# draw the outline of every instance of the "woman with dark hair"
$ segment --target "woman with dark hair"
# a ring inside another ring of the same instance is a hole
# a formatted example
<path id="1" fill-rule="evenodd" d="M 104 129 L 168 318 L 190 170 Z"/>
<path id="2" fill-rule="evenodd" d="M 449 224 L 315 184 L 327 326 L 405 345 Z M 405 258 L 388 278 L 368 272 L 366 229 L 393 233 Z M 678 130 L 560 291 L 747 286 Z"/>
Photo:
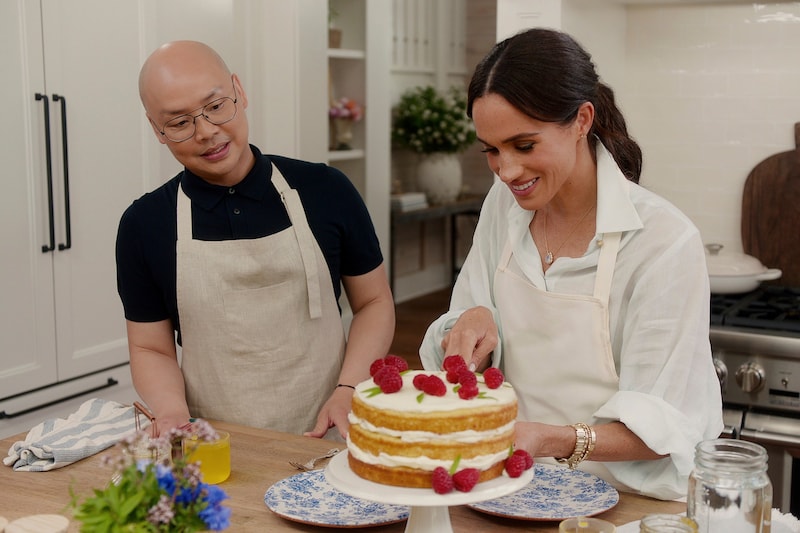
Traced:
<path id="1" fill-rule="evenodd" d="M 696 442 L 718 436 L 723 427 L 720 390 L 712 360 L 709 341 L 709 288 L 703 244 L 697 228 L 675 206 L 638 185 L 642 167 L 641 150 L 629 134 L 611 89 L 600 80 L 589 55 L 571 36 L 549 29 L 530 29 L 498 43 L 476 68 L 468 92 L 468 109 L 491 170 L 499 177 L 486 197 L 470 251 L 455 285 L 449 311 L 430 325 L 420 351 L 425 368 L 440 368 L 445 356 L 459 354 L 477 371 L 498 365 L 516 390 L 520 401 L 515 443 L 542 462 L 549 458 L 596 473 L 619 488 L 666 499 L 685 496 Z"/>

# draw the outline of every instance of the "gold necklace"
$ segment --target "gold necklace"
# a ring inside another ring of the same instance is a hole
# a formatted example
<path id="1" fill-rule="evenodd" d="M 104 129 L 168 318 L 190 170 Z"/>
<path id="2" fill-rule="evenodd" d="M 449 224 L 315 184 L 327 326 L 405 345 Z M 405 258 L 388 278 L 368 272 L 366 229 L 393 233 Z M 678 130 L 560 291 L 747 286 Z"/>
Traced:
<path id="1" fill-rule="evenodd" d="M 573 227 L 566 237 L 558 247 L 554 251 L 550 251 L 547 239 L 547 231 L 546 227 L 547 225 L 548 211 L 545 212 L 543 224 L 543 230 L 545 245 L 545 255 L 544 260 L 547 265 L 552 264 L 555 258 L 555 256 L 558 252 L 570 238 L 584 220 L 594 209 L 596 205 L 592 205 L 584 214 Z"/>

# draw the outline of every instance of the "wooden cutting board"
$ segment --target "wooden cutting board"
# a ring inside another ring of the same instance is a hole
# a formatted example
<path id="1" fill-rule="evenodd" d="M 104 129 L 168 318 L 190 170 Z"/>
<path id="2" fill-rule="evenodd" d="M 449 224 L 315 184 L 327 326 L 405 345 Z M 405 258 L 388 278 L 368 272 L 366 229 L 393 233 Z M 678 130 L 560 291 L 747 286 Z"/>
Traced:
<path id="1" fill-rule="evenodd" d="M 780 268 L 784 274 L 777 280 L 764 283 L 793 287 L 800 287 L 800 123 L 796 123 L 794 128 L 795 138 L 795 149 L 770 156 L 755 166 L 746 179 L 743 193 L 741 226 L 742 242 L 744 252 L 757 258 L 768 268 Z"/>

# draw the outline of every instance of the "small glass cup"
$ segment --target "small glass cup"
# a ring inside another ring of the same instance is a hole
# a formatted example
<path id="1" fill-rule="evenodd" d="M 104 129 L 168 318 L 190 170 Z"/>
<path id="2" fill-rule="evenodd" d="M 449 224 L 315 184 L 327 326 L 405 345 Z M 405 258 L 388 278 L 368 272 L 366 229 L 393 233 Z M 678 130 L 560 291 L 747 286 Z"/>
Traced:
<path id="1" fill-rule="evenodd" d="M 128 449 L 124 450 L 124 454 L 131 457 L 135 462 L 139 463 L 143 462 L 148 463 L 159 463 L 172 464 L 171 444 L 166 441 L 160 441 L 157 439 L 141 439 Z"/>
<path id="2" fill-rule="evenodd" d="M 217 440 L 211 441 L 205 441 L 195 437 L 185 438 L 182 443 L 184 456 L 187 461 L 194 462 L 199 462 L 200 469 L 204 482 L 211 484 L 217 484 L 223 482 L 229 477 L 231 469 L 230 436 L 229 432 L 219 431 Z"/>
<path id="3" fill-rule="evenodd" d="M 565 519 L 559 523 L 559 533 L 614 533 L 616 529 L 613 523 L 597 518 L 576 517 Z"/>
<path id="4" fill-rule="evenodd" d="M 640 523 L 640 533 L 698 533 L 697 525 L 692 519 L 682 515 L 664 514 L 653 514 L 643 517 Z"/>

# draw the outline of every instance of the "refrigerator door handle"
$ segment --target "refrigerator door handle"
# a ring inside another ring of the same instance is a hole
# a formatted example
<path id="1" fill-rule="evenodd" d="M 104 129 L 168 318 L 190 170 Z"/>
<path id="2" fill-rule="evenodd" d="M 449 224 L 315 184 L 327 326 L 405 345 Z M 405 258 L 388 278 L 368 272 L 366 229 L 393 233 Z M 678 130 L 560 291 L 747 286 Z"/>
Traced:
<path id="1" fill-rule="evenodd" d="M 63 251 L 71 248 L 71 225 L 70 202 L 69 171 L 68 154 L 67 127 L 66 101 L 65 97 L 54 93 L 52 96 L 54 102 L 61 101 L 61 118 L 62 140 L 63 168 L 64 199 L 65 227 L 65 243 L 59 243 L 58 250 Z"/>
<path id="2" fill-rule="evenodd" d="M 47 253 L 55 250 L 55 233 L 54 210 L 53 185 L 51 151 L 50 126 L 49 113 L 49 100 L 46 94 L 35 93 L 35 98 L 37 101 L 41 100 L 43 104 L 45 131 L 46 171 L 47 178 L 48 194 L 49 230 L 49 244 L 42 245 L 42 252 Z"/>

